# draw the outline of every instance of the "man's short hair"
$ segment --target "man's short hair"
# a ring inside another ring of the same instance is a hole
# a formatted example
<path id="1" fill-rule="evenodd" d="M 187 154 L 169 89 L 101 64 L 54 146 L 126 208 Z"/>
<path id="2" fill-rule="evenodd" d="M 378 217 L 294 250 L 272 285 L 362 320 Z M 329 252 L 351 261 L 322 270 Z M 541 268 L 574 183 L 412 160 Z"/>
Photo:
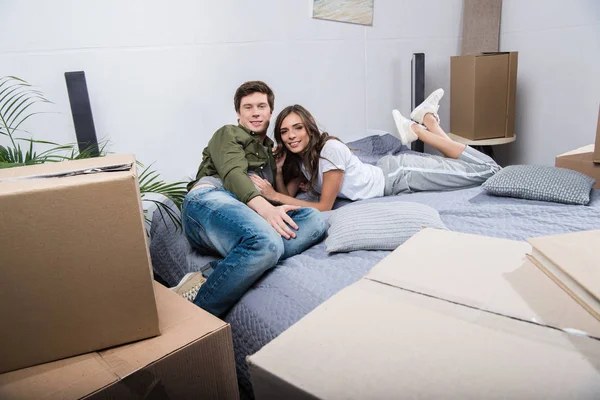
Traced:
<path id="1" fill-rule="evenodd" d="M 271 88 L 265 83 L 261 81 L 249 81 L 242 84 L 236 91 L 234 97 L 234 101 L 235 111 L 239 113 L 240 111 L 241 101 L 243 97 L 250 95 L 254 93 L 263 93 L 267 95 L 268 103 L 270 107 L 270 111 L 273 112 L 274 106 L 274 94 Z"/>

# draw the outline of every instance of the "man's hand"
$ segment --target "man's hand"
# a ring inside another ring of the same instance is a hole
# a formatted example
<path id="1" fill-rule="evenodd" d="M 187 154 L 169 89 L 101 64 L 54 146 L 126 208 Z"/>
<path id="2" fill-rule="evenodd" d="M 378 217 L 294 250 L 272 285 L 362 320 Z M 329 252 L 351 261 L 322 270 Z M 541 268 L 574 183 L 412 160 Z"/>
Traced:
<path id="1" fill-rule="evenodd" d="M 280 235 L 286 239 L 295 238 L 296 236 L 294 230 L 298 230 L 298 226 L 287 213 L 289 211 L 295 210 L 300 208 L 300 206 L 288 205 L 283 205 L 275 207 L 262 197 L 258 196 L 252 199 L 247 203 L 249 207 L 253 209 L 275 229 Z"/>
<path id="2" fill-rule="evenodd" d="M 297 237 L 295 233 L 290 227 L 291 227 L 295 230 L 299 229 L 297 225 L 287 213 L 289 211 L 298 209 L 301 206 L 285 205 L 280 205 L 282 206 L 273 207 L 260 215 L 283 237 L 288 239 Z"/>

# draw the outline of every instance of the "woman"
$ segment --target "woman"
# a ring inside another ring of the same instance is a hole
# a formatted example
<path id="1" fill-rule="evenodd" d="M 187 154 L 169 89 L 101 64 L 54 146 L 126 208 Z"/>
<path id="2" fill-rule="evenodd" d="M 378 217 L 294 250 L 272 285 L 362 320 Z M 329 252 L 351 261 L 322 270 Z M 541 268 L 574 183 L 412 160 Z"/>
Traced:
<path id="1" fill-rule="evenodd" d="M 286 107 L 278 116 L 273 130 L 277 144 L 277 172 L 275 182 L 276 190 L 265 180 L 257 176 L 250 176 L 264 197 L 275 202 L 316 208 L 322 211 L 331 210 L 336 197 L 357 200 L 421 191 L 450 190 L 480 185 L 501 168 L 491 158 L 470 147 L 452 140 L 440 127 L 437 112 L 443 91 L 439 88 L 411 113 L 412 121 L 402 116 L 397 110 L 392 111 L 401 142 L 405 145 L 418 139 L 440 151 L 446 157 L 408 153 L 403 153 L 394 156 L 390 155 L 383 157 L 376 166 L 362 163 L 339 139 L 320 132 L 314 118 L 304 107 L 297 105 Z M 317 202 L 304 201 L 294 197 L 305 179 L 309 189 L 320 196 Z"/>

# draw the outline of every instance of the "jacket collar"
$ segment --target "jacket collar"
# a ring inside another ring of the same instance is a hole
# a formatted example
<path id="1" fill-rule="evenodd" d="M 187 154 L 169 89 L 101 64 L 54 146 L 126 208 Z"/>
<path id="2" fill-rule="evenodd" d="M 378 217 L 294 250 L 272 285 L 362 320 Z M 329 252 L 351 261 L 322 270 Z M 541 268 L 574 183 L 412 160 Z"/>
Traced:
<path id="1" fill-rule="evenodd" d="M 244 126 L 240 124 L 237 126 L 253 137 L 258 137 L 258 134 L 255 132 L 250 130 Z M 271 148 L 274 146 L 274 143 L 272 139 L 271 139 L 267 136 L 266 135 L 264 141 L 263 145 L 268 147 Z"/>

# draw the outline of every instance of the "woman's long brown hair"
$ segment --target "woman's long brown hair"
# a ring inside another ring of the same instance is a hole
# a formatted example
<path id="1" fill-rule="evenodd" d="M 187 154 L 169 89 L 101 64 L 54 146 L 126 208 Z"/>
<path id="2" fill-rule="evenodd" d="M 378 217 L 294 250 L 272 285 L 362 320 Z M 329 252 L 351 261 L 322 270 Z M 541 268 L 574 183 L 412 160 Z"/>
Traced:
<path id="1" fill-rule="evenodd" d="M 274 129 L 274 135 L 277 145 L 277 153 L 283 150 L 286 154 L 286 158 L 282 169 L 284 180 L 286 184 L 293 179 L 303 175 L 300 168 L 302 162 L 310 175 L 309 184 L 312 193 L 317 194 L 315 187 L 318 177 L 320 153 L 323 147 L 328 140 L 337 140 L 341 142 L 339 138 L 330 135 L 326 132 L 320 132 L 316 122 L 311 113 L 302 106 L 295 104 L 287 107 L 282 110 L 277 117 Z M 291 114 L 295 114 L 299 116 L 309 136 L 309 143 L 306 149 L 300 154 L 293 154 L 284 144 L 281 137 L 281 125 L 284 119 Z"/>

